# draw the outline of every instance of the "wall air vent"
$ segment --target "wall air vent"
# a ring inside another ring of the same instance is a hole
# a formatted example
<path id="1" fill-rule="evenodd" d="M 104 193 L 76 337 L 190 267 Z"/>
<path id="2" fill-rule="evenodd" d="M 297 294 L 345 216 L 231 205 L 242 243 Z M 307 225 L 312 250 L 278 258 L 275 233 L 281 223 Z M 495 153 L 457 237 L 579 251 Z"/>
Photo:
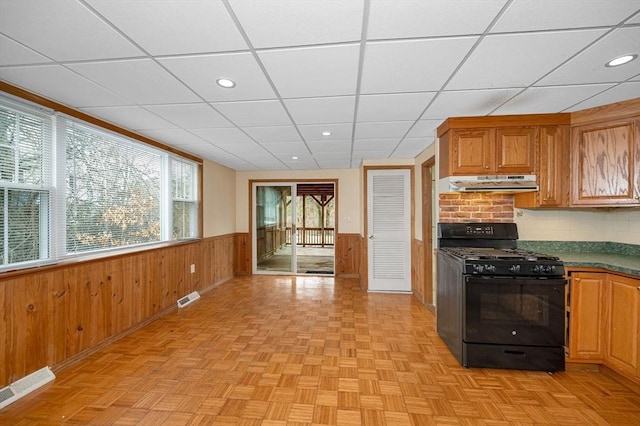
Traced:
<path id="1" fill-rule="evenodd" d="M 186 296 L 181 298 L 177 300 L 177 304 L 178 308 L 182 308 L 200 298 L 200 294 L 196 291 L 194 291 Z"/>
<path id="2" fill-rule="evenodd" d="M 55 376 L 49 367 L 44 367 L 0 390 L 0 409 L 1 409 L 42 386 L 55 379 Z"/>

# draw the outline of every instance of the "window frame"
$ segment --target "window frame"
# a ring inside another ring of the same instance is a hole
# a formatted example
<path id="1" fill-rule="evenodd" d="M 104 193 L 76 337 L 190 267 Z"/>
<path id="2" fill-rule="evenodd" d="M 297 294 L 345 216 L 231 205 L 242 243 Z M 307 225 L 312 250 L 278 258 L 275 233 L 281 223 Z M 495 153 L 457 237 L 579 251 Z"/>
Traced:
<path id="1" fill-rule="evenodd" d="M 0 86 L 0 108 L 6 107 L 24 114 L 38 116 L 49 121 L 48 140 L 43 146 L 45 153 L 47 168 L 47 185 L 26 188 L 23 184 L 0 181 L 0 190 L 6 194 L 11 190 L 34 190 L 47 193 L 46 202 L 40 204 L 41 213 L 46 210 L 46 215 L 41 214 L 40 234 L 40 255 L 38 259 L 28 261 L 4 264 L 5 259 L 0 259 L 0 274 L 8 271 L 19 270 L 71 261 L 79 261 L 116 255 L 201 239 L 202 219 L 201 210 L 202 206 L 200 185 L 202 177 L 202 160 L 196 157 L 85 114 L 65 106 L 35 95 L 25 98 L 21 90 L 16 89 L 17 93 L 6 92 Z M 160 204 L 159 213 L 161 229 L 159 240 L 120 246 L 99 248 L 80 252 L 67 253 L 66 240 L 66 199 L 67 195 L 66 180 L 66 131 L 68 123 L 73 123 L 108 138 L 113 138 L 119 143 L 129 144 L 137 148 L 160 155 Z M 178 161 L 189 165 L 193 168 L 192 181 L 192 197 L 187 201 L 193 204 L 190 214 L 191 227 L 189 236 L 174 239 L 172 230 L 173 226 L 171 175 L 170 165 L 172 161 Z M 46 256 L 43 256 L 43 247 L 46 247 Z M 1 244 L 9 244 L 3 240 Z"/>

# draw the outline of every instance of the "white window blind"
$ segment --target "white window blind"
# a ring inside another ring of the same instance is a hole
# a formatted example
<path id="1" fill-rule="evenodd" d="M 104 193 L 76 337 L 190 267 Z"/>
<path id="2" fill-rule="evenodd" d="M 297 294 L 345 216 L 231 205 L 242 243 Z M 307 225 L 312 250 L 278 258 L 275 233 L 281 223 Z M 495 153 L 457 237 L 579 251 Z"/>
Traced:
<path id="1" fill-rule="evenodd" d="M 199 194 L 198 187 L 199 165 L 187 159 L 60 113 L 0 94 L 0 271 L 54 262 L 67 256 L 80 257 L 94 252 L 185 238 L 196 238 L 199 234 Z"/>
<path id="2" fill-rule="evenodd" d="M 69 120 L 66 131 L 66 250 L 68 254 L 161 241 L 161 222 L 160 206 L 161 184 L 161 154 L 140 144 L 135 144 L 125 139 L 73 121 Z"/>
<path id="3" fill-rule="evenodd" d="M 173 230 L 172 239 L 193 238 L 197 236 L 197 201 L 198 197 L 197 184 L 197 164 L 176 158 L 171 158 L 170 162 L 171 176 L 171 187 Z"/>
<path id="4" fill-rule="evenodd" d="M 49 258 L 50 204 L 52 186 L 51 159 L 52 121 L 51 116 L 37 109 L 14 103 L 1 97 L 0 107 L 0 266 L 45 260 Z"/>

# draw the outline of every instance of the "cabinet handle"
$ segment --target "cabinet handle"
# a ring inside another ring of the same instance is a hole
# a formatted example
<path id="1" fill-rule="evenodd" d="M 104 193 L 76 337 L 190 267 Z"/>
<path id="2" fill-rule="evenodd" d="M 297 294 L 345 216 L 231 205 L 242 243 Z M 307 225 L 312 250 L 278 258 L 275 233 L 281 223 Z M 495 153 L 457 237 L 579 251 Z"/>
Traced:
<path id="1" fill-rule="evenodd" d="M 638 288 L 636 289 L 640 291 L 640 286 L 635 287 Z"/>
<path id="2" fill-rule="evenodd" d="M 499 167 L 497 168 L 503 168 L 503 165 L 501 164 L 497 166 Z"/>
<path id="3" fill-rule="evenodd" d="M 488 164 L 487 166 L 486 164 L 485 169 L 489 169 L 490 168 Z"/>
<path id="4" fill-rule="evenodd" d="M 548 198 L 544 197 L 546 198 L 543 198 L 543 201 L 548 201 Z"/>

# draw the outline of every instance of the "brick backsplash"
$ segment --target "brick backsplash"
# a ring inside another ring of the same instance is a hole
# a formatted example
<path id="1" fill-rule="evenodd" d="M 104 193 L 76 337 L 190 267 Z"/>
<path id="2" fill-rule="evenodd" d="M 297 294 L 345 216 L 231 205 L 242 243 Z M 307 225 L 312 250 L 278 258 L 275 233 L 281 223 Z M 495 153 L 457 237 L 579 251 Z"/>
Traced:
<path id="1" fill-rule="evenodd" d="M 480 193 L 448 193 L 446 194 L 440 194 L 439 213 L 439 222 L 514 222 L 514 198 L 513 194 Z"/>

